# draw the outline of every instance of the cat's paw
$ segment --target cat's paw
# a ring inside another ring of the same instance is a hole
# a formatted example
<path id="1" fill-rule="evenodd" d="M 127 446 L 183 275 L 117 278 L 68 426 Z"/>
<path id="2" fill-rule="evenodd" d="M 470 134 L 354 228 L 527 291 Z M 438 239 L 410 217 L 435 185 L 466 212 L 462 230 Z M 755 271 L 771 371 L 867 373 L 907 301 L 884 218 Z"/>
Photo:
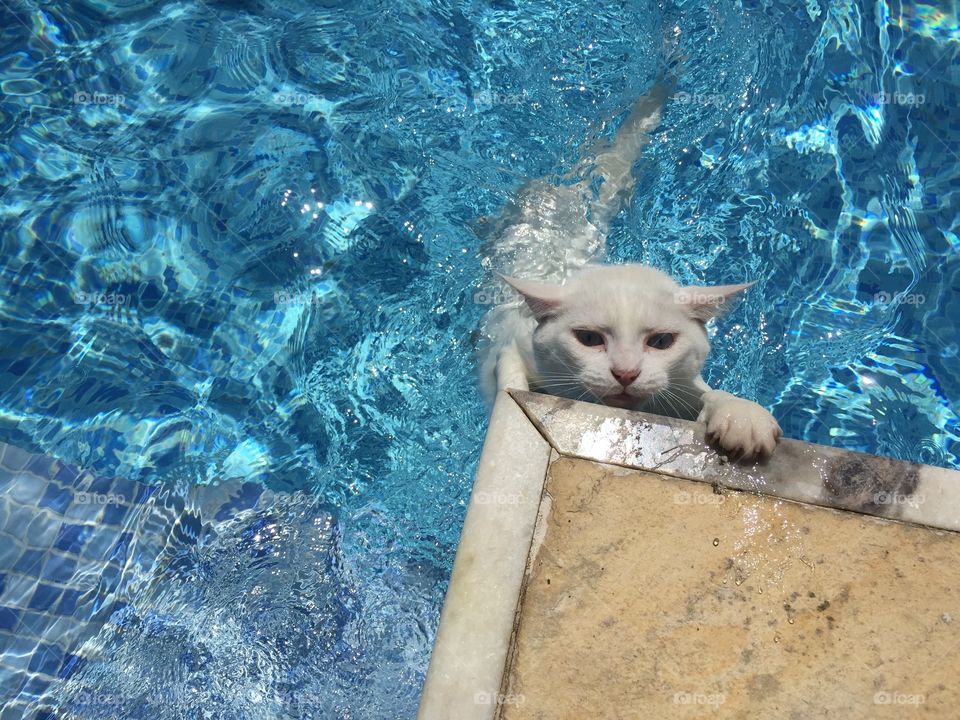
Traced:
<path id="1" fill-rule="evenodd" d="M 711 390 L 703 394 L 703 408 L 697 420 L 705 424 L 707 440 L 717 445 L 733 459 L 747 461 L 767 458 L 771 455 L 783 433 L 774 417 L 763 407 L 754 402 L 742 399 L 723 391 Z"/>

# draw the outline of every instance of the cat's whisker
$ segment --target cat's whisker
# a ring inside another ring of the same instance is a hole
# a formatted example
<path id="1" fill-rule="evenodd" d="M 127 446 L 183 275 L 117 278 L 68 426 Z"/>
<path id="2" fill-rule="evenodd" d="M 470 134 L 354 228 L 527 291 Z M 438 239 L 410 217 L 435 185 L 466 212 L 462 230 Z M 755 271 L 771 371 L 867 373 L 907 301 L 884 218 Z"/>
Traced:
<path id="1" fill-rule="evenodd" d="M 655 396 L 659 402 L 661 399 L 663 402 L 671 412 L 670 413 L 671 416 L 677 416 L 677 409 L 671 400 L 669 394 L 665 392 L 666 389 L 657 392 Z"/>
<path id="2" fill-rule="evenodd" d="M 675 388 L 664 388 L 664 393 L 689 413 L 694 413 L 696 409 L 694 405 L 686 400 L 680 392 Z"/>
<path id="3" fill-rule="evenodd" d="M 658 394 L 662 394 L 665 400 L 669 399 L 671 408 L 674 412 L 676 417 L 685 417 L 696 416 L 697 413 L 696 406 L 684 399 L 684 394 L 688 397 L 693 397 L 693 393 L 681 392 L 679 388 L 667 387 L 662 389 Z M 683 413 L 677 412 L 678 409 L 674 402 L 680 406 L 685 412 Z"/>

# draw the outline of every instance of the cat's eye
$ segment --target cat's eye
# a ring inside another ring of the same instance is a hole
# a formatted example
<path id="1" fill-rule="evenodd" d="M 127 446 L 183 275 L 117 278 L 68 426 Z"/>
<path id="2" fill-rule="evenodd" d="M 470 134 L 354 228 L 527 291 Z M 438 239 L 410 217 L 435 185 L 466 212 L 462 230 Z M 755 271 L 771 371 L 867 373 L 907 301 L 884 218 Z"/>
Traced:
<path id="1" fill-rule="evenodd" d="M 572 331 L 574 335 L 581 344 L 588 347 L 598 347 L 604 345 L 605 343 L 604 337 L 599 333 L 591 330 L 580 329 L 576 329 Z"/>
<path id="2" fill-rule="evenodd" d="M 675 333 L 656 333 L 651 335 L 647 339 L 647 345 L 652 348 L 662 350 L 669 348 L 674 344 L 676 337 Z"/>

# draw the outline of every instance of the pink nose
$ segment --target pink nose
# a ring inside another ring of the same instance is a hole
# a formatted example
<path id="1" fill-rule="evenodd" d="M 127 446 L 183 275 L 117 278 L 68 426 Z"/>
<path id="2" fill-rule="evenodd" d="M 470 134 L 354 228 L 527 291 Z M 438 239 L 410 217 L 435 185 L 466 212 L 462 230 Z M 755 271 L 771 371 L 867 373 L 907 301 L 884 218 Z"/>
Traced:
<path id="1" fill-rule="evenodd" d="M 611 368 L 611 373 L 620 384 L 625 388 L 629 386 L 640 374 L 638 370 L 621 371 L 616 369 Z"/>

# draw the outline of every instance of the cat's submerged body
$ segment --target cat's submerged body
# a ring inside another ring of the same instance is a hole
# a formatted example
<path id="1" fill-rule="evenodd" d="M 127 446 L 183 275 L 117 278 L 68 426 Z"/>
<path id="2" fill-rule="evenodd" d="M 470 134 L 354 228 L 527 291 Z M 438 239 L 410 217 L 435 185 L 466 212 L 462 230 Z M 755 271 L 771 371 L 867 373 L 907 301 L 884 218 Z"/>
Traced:
<path id="1" fill-rule="evenodd" d="M 781 434 L 774 418 L 758 404 L 710 388 L 699 375 L 709 349 L 704 323 L 750 284 L 684 288 L 657 269 L 637 264 L 614 266 L 592 265 L 602 254 L 608 225 L 633 192 L 632 167 L 659 121 L 669 90 L 660 83 L 637 103 L 610 144 L 580 161 L 566 183 L 552 184 L 544 180 L 529 182 L 514 201 L 490 226 L 490 263 L 521 296 L 490 310 L 483 329 L 487 340 L 481 364 L 481 380 L 489 398 L 502 389 L 528 389 L 576 399 L 705 422 L 708 436 L 725 450 L 740 458 L 769 456 Z"/>

